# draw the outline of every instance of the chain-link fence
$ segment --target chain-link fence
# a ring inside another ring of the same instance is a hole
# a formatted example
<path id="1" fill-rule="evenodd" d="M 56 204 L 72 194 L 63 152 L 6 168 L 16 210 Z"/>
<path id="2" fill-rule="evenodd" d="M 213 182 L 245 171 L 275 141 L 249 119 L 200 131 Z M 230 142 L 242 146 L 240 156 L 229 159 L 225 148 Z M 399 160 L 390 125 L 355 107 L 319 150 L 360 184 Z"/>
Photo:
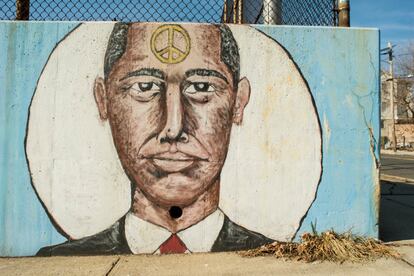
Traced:
<path id="1" fill-rule="evenodd" d="M 57 20 L 80 21 L 122 21 L 126 22 L 137 21 L 161 21 L 184 22 L 204 22 L 217 23 L 221 22 L 236 23 L 299 25 L 321 25 L 332 26 L 337 25 L 335 4 L 336 0 L 167 0 L 66 0 L 30 0 L 29 14 L 25 8 L 28 0 L 13 0 L 0 0 L 0 20 L 16 20 L 16 14 L 28 15 L 30 20 Z"/>

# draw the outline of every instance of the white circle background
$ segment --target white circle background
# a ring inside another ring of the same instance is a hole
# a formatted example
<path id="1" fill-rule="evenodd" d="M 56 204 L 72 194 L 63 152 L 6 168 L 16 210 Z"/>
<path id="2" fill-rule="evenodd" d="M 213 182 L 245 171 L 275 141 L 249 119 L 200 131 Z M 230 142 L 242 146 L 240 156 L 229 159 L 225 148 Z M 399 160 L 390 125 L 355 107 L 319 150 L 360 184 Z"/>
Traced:
<path id="1" fill-rule="evenodd" d="M 295 234 L 303 217 L 314 200 L 322 169 L 321 134 L 316 111 L 309 91 L 304 80 L 284 49 L 273 40 L 251 27 L 232 25 L 231 29 L 240 49 L 241 63 L 241 76 L 247 76 L 251 85 L 251 97 L 244 114 L 244 120 L 242 126 L 233 126 L 228 156 L 221 175 L 220 208 L 235 222 L 242 226 L 277 240 L 290 240 Z M 30 109 L 26 148 L 33 184 L 40 198 L 57 224 L 72 239 L 91 235 L 105 229 L 126 213 L 130 206 L 130 183 L 119 163 L 108 123 L 100 121 L 93 95 L 93 86 L 95 78 L 103 75 L 103 61 L 108 39 L 114 23 L 83 23 L 59 43 L 51 55 L 40 77 Z"/>

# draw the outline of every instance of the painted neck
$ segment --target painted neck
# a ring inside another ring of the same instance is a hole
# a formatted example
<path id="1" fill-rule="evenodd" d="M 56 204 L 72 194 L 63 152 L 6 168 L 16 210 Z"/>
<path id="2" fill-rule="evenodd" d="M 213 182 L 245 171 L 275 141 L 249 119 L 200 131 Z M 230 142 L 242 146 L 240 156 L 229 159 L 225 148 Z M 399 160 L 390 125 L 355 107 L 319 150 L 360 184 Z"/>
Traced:
<path id="1" fill-rule="evenodd" d="M 209 189 L 202 194 L 191 204 L 181 209 L 177 207 L 172 206 L 165 208 L 149 200 L 137 186 L 135 190 L 131 210 L 133 214 L 142 219 L 165 228 L 171 232 L 174 233 L 189 227 L 199 222 L 212 213 L 218 208 L 219 200 L 219 194 L 220 182 L 218 179 Z"/>

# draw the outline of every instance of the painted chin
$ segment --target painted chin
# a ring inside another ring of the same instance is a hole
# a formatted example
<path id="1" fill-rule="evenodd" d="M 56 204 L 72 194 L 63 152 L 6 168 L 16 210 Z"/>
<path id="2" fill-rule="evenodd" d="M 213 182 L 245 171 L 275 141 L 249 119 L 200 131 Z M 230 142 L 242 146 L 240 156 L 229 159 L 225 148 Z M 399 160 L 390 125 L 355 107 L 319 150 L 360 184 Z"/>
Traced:
<path id="1" fill-rule="evenodd" d="M 134 174 L 137 187 L 143 192 L 150 201 L 164 207 L 178 206 L 183 207 L 190 205 L 202 194 L 210 188 L 214 181 L 213 171 L 216 172 L 218 168 L 213 166 L 218 164 L 199 160 L 185 160 L 177 161 L 153 159 L 142 159 L 146 162 L 141 166 L 139 171 Z M 175 171 L 173 172 L 166 172 L 168 171 Z"/>
<path id="2" fill-rule="evenodd" d="M 168 207 L 175 205 L 181 207 L 185 207 L 191 204 L 206 190 L 206 186 L 203 186 L 200 181 L 195 181 L 192 179 L 187 177 L 180 173 L 171 173 L 165 177 L 155 182 L 150 186 L 141 187 L 145 193 L 150 199 L 150 201 L 156 203 L 161 206 Z"/>

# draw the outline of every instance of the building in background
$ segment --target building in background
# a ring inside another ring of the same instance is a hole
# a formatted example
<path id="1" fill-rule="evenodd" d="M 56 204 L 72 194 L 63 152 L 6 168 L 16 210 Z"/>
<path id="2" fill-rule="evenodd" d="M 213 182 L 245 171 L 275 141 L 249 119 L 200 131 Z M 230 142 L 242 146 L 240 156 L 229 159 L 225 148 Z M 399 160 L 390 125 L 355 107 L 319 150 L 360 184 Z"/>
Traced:
<path id="1" fill-rule="evenodd" d="M 398 147 L 414 148 L 414 82 L 412 78 L 402 77 L 394 77 L 394 117 L 396 137 Z M 392 135 L 392 114 L 390 106 L 391 77 L 387 72 L 381 71 L 381 130 L 382 146 L 385 148 L 389 148 Z"/>

